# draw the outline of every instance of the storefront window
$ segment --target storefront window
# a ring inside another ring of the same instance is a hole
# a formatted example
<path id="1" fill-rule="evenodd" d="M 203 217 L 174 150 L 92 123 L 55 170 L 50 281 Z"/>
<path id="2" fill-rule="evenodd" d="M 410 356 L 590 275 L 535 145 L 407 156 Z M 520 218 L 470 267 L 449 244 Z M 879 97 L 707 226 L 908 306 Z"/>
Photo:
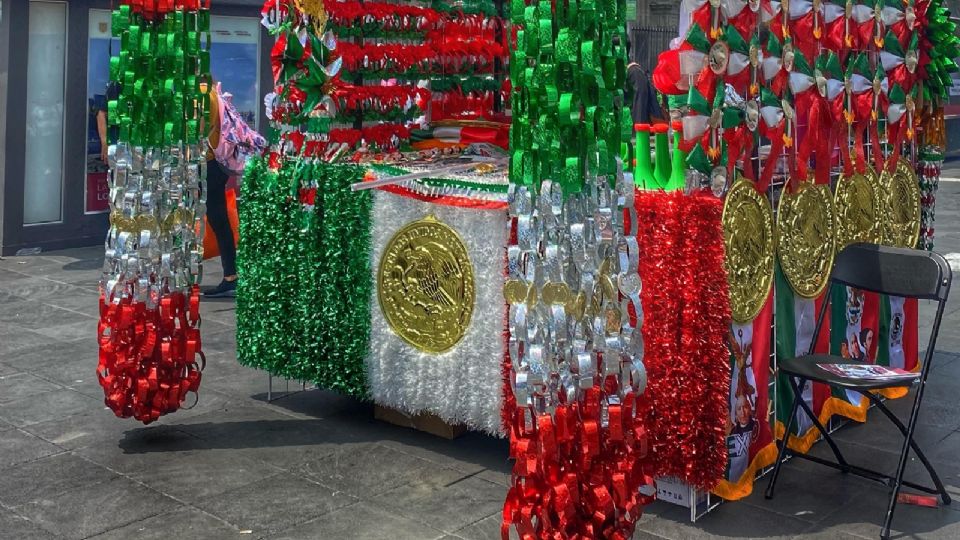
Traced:
<path id="1" fill-rule="evenodd" d="M 119 40 L 111 37 L 111 11 L 91 9 L 89 13 L 89 26 L 87 72 L 87 127 L 85 185 L 86 198 L 85 213 L 101 213 L 109 210 L 108 170 L 104 158 L 105 149 L 101 142 L 106 139 L 107 145 L 114 143 L 116 138 L 115 128 L 107 128 L 106 108 L 109 79 L 109 56 L 119 50 Z M 211 70 L 215 80 L 221 82 L 223 91 L 232 94 L 234 105 L 251 127 L 256 128 L 259 97 L 259 20 L 251 18 L 222 16 L 212 16 L 211 21 Z"/>
<path id="2" fill-rule="evenodd" d="M 109 64 L 111 53 L 119 51 L 119 40 L 111 37 L 111 11 L 91 9 L 89 13 L 87 76 L 87 119 L 85 205 L 85 213 L 99 213 L 109 211 L 108 168 L 105 159 L 106 148 L 116 137 L 115 128 L 109 129 L 106 121 L 107 97 L 109 78 Z"/>
<path id="3" fill-rule="evenodd" d="M 211 51 L 211 71 L 214 79 L 220 83 L 223 91 L 232 94 L 232 101 L 237 110 L 251 127 L 256 129 L 257 113 L 259 106 L 259 43 L 260 27 L 258 19 L 224 16 L 212 16 L 211 21 L 212 42 Z"/>
<path id="4" fill-rule="evenodd" d="M 64 154 L 64 108 L 67 23 L 67 6 L 64 2 L 31 1 L 29 8 L 27 86 L 27 112 L 24 193 L 24 224 L 35 224 L 62 221 L 63 160 Z"/>

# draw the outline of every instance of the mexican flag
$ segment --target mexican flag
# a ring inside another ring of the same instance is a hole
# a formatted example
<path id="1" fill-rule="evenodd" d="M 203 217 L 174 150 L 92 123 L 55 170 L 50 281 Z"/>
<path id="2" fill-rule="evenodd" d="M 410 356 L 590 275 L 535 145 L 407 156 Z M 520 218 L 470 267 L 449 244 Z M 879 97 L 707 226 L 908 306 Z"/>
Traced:
<path id="1" fill-rule="evenodd" d="M 283 377 L 314 382 L 320 387 L 363 398 L 413 414 L 430 412 L 453 424 L 462 423 L 476 430 L 503 436 L 501 409 L 503 397 L 502 361 L 505 353 L 503 289 L 507 233 L 506 182 L 501 176 L 477 179 L 418 179 L 378 190 L 351 192 L 350 185 L 364 179 L 364 169 L 355 166 L 288 162 L 276 171 L 260 158 L 252 160 L 244 180 L 237 267 L 241 277 L 237 300 L 238 362 Z M 390 241 L 404 226 L 430 216 L 453 229 L 464 245 L 474 277 L 475 293 L 472 316 L 462 340 L 441 354 L 426 352 L 401 339 L 387 323 L 378 300 L 378 272 L 382 254 Z M 378 167 L 378 173 L 388 177 L 407 173 L 401 169 Z"/>
<path id="2" fill-rule="evenodd" d="M 716 495 L 728 500 L 736 500 L 750 495 L 757 472 L 775 461 L 777 452 L 772 433 L 769 402 L 769 366 L 773 299 L 771 294 L 764 307 L 754 320 L 745 324 L 731 324 L 728 338 L 731 378 L 726 442 L 728 454 L 728 462 L 724 477 L 713 491 Z"/>
<path id="3" fill-rule="evenodd" d="M 918 330 L 917 301 L 877 294 L 835 284 L 818 299 L 804 299 L 795 295 L 778 267 L 776 278 L 777 306 L 777 360 L 807 354 L 815 326 L 815 319 L 828 295 L 831 303 L 815 351 L 837 355 L 848 359 L 913 370 L 919 367 L 917 334 Z M 865 421 L 870 402 L 860 394 L 819 384 L 807 383 L 803 397 L 825 426 L 835 414 L 861 423 Z M 805 452 L 819 439 L 819 433 L 803 412 L 799 410 L 790 435 L 789 445 L 794 451 Z M 777 436 L 783 436 L 793 397 L 792 390 L 784 377 L 777 377 Z M 882 390 L 886 398 L 899 398 L 907 394 L 907 388 Z"/>

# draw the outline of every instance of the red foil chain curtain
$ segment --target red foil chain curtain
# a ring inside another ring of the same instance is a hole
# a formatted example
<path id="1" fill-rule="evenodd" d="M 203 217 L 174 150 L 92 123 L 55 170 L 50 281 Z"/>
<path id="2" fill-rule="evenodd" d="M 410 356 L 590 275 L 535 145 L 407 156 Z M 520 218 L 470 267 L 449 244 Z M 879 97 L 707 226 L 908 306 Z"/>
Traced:
<path id="1" fill-rule="evenodd" d="M 199 325 L 199 288 L 195 285 L 189 290 L 189 297 L 180 292 L 173 292 L 164 296 L 156 308 L 148 308 L 145 303 L 128 298 L 109 304 L 101 296 L 100 303 L 98 380 L 105 393 L 105 404 L 119 417 L 131 417 L 148 424 L 182 407 L 189 393 L 198 391 L 205 357 L 202 352 Z M 202 362 L 199 366 L 196 360 L 198 356 Z"/>

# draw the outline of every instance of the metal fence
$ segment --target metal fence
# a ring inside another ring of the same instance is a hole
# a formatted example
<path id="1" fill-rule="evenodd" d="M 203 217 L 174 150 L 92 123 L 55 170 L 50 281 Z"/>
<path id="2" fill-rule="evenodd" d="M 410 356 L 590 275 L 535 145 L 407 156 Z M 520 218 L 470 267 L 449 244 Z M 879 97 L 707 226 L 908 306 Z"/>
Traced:
<path id="1" fill-rule="evenodd" d="M 652 72 L 656 65 L 659 54 L 668 49 L 671 41 L 677 34 L 677 29 L 673 27 L 659 27 L 637 26 L 630 29 L 631 55 L 631 60 L 638 63 L 644 68 Z"/>

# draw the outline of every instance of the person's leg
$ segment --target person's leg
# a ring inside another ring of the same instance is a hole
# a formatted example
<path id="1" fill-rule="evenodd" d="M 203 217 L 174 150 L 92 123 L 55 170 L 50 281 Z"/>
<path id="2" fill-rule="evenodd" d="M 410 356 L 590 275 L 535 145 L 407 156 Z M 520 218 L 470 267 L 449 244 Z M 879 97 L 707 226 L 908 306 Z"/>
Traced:
<path id="1" fill-rule="evenodd" d="M 229 295 L 235 290 L 236 272 L 235 264 L 236 258 L 236 250 L 235 241 L 228 217 L 225 192 L 226 187 L 229 177 L 216 160 L 209 160 L 207 164 L 207 220 L 215 235 L 220 253 L 223 270 L 224 279 L 219 286 L 204 293 L 208 296 Z"/>

